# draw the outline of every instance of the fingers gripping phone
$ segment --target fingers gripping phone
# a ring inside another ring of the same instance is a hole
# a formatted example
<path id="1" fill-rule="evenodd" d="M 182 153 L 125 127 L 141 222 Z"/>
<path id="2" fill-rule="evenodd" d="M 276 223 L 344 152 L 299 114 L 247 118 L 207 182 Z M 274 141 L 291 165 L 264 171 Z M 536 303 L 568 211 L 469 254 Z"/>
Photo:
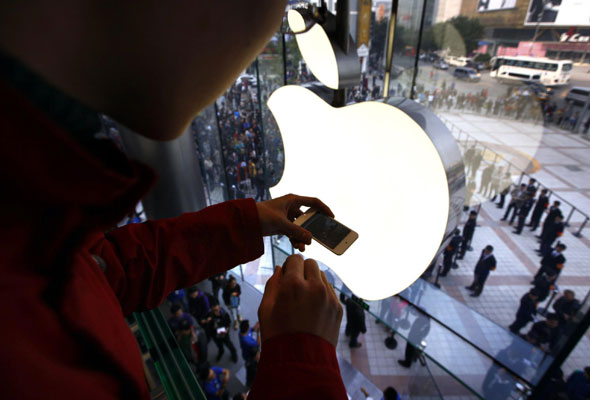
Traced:
<path id="1" fill-rule="evenodd" d="M 334 219 L 313 209 L 310 209 L 294 221 L 295 224 L 300 226 L 309 231 L 315 240 L 322 245 L 337 255 L 342 255 L 352 244 L 358 238 L 358 234 Z"/>

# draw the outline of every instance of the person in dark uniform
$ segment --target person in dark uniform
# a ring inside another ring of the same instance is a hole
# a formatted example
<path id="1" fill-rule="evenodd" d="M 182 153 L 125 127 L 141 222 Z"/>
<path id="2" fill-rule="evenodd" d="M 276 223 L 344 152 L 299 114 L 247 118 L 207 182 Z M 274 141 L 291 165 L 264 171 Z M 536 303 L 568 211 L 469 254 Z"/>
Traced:
<path id="1" fill-rule="evenodd" d="M 536 251 L 538 251 L 539 255 L 543 256 L 547 255 L 551 253 L 551 247 L 556 239 L 562 236 L 565 226 L 563 222 L 563 216 L 560 214 L 556 215 L 553 223 L 545 229 L 545 231 L 541 239 L 540 248 Z"/>
<path id="2" fill-rule="evenodd" d="M 524 201 L 524 196 L 526 192 L 526 185 L 522 183 L 519 187 L 512 190 L 511 195 L 511 199 L 508 206 L 506 211 L 501 221 L 505 221 L 510 217 L 510 224 L 512 224 L 520 207 Z"/>
<path id="3" fill-rule="evenodd" d="M 537 190 L 536 183 L 536 179 L 534 178 L 530 178 L 528 184 L 526 188 L 526 191 L 528 195 L 534 197 L 535 194 Z"/>
<path id="4" fill-rule="evenodd" d="M 522 297 L 520 301 L 520 305 L 517 311 L 515 320 L 509 327 L 510 331 L 516 334 L 531 321 L 533 321 L 535 315 L 537 311 L 537 308 L 539 296 L 536 289 L 532 289 Z"/>
<path id="5" fill-rule="evenodd" d="M 559 215 L 563 215 L 559 207 L 560 206 L 560 202 L 558 201 L 554 201 L 553 205 L 549 208 L 547 217 L 545 219 L 543 223 L 543 226 L 542 231 L 540 235 L 536 236 L 539 239 L 541 239 L 546 230 L 554 221 L 556 216 Z"/>
<path id="6" fill-rule="evenodd" d="M 548 189 L 542 189 L 541 193 L 538 198 L 535 205 L 531 218 L 529 225 L 531 227 L 530 231 L 535 231 L 539 225 L 542 216 L 544 211 L 548 208 L 549 204 Z"/>
<path id="7" fill-rule="evenodd" d="M 362 344 L 357 340 L 360 333 L 366 333 L 365 314 L 364 309 L 355 301 L 350 297 L 346 296 L 344 300 L 347 321 L 345 329 L 345 335 L 350 337 L 349 344 L 349 348 L 356 348 L 361 347 Z"/>
<path id="8" fill-rule="evenodd" d="M 555 282 L 557 278 L 558 274 L 554 271 L 548 271 L 536 276 L 533 282 L 534 288 L 539 295 L 538 302 L 541 303 L 548 297 L 551 291 L 555 289 Z"/>
<path id="9" fill-rule="evenodd" d="M 481 254 L 480 258 L 477 263 L 474 272 L 474 279 L 471 285 L 465 288 L 474 292 L 469 296 L 474 297 L 478 297 L 482 293 L 485 283 L 490 272 L 496 269 L 496 260 L 493 254 L 493 246 L 487 245 Z"/>
<path id="10" fill-rule="evenodd" d="M 545 351 L 549 352 L 555 345 L 559 336 L 560 329 L 559 328 L 559 319 L 556 313 L 550 313 L 546 315 L 546 320 L 535 323 L 530 330 L 525 336 L 525 339 L 530 343 L 539 346 Z"/>
<path id="11" fill-rule="evenodd" d="M 459 229 L 456 229 L 452 238 L 450 242 L 446 247 L 443 253 L 443 268 L 441 276 L 447 276 L 453 264 L 453 258 L 455 254 L 458 250 L 463 240 L 463 238 L 460 233 L 461 233 Z"/>
<path id="12" fill-rule="evenodd" d="M 405 368 L 409 368 L 414 361 L 416 361 L 419 355 L 419 351 L 415 345 L 420 345 L 428 334 L 430 329 L 430 319 L 421 312 L 413 323 L 408 335 L 408 340 L 406 344 L 405 355 L 405 360 L 398 360 L 398 363 Z"/>
<path id="13" fill-rule="evenodd" d="M 518 221 L 517 226 L 513 233 L 517 234 L 521 234 L 525 224 L 526 219 L 534 204 L 534 192 L 533 195 L 526 194 L 526 199 L 521 206 L 518 211 Z"/>
<path id="14" fill-rule="evenodd" d="M 472 210 L 469 214 L 469 217 L 465 224 L 463 228 L 463 237 L 458 257 L 459 260 L 464 258 L 466 251 L 471 249 L 471 242 L 473 238 L 476 225 L 477 212 Z"/>
<path id="15" fill-rule="evenodd" d="M 560 241 L 555 248 L 541 259 L 541 266 L 536 275 L 535 274 L 535 279 L 544 273 L 549 275 L 554 274 L 559 275 L 564 266 L 566 259 L 563 254 L 563 251 L 568 247 Z"/>
<path id="16" fill-rule="evenodd" d="M 556 301 L 553 305 L 553 309 L 557 315 L 560 322 L 560 326 L 565 326 L 565 324 L 572 320 L 573 317 L 579 309 L 581 305 L 579 301 L 575 297 L 575 293 L 571 290 L 565 290 L 563 296 L 556 300 Z"/>

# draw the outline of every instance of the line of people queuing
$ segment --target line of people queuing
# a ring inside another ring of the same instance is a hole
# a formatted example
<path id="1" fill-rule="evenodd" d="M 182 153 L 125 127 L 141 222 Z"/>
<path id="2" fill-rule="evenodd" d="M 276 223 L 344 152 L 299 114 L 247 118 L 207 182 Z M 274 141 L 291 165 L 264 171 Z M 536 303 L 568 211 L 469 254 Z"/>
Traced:
<path id="1" fill-rule="evenodd" d="M 256 374 L 260 353 L 260 343 L 259 324 L 250 325 L 249 320 L 243 320 L 240 314 L 240 304 L 241 288 L 234 277 L 220 274 L 210 278 L 213 294 L 208 293 L 194 286 L 186 290 L 180 289 L 168 296 L 171 316 L 168 321 L 170 327 L 177 339 L 179 346 L 192 368 L 196 372 L 208 400 L 229 399 L 229 394 L 226 387 L 230 377 L 230 370 L 217 366 L 211 366 L 208 360 L 208 345 L 210 341 L 214 342 L 218 350 L 215 360 L 219 363 L 225 352 L 225 347 L 229 350 L 232 363 L 238 363 L 238 353 L 230 335 L 231 329 L 238 330 L 241 353 L 246 371 L 246 388 L 250 388 Z M 240 399 L 245 398 L 243 393 L 237 393 L 233 399 Z M 225 307 L 220 306 L 219 298 L 219 292 Z"/>

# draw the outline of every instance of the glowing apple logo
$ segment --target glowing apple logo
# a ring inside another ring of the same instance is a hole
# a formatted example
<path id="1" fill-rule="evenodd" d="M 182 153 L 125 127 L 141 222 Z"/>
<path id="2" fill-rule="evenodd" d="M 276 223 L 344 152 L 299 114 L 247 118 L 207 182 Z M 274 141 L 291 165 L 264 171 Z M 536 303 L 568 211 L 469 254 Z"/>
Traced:
<path id="1" fill-rule="evenodd" d="M 449 209 L 461 207 L 463 201 L 450 201 L 450 191 L 463 193 L 464 187 L 463 167 L 458 149 L 453 139 L 449 151 L 456 153 L 459 161 L 452 167 L 461 173 L 461 178 L 454 188 L 449 183 L 448 170 L 431 138 L 417 122 L 405 112 L 391 105 L 377 102 L 365 102 L 341 108 L 332 107 L 311 91 L 297 86 L 285 86 L 276 90 L 268 100 L 268 105 L 276 120 L 282 135 L 285 153 L 284 171 L 280 182 L 269 190 L 274 198 L 289 193 L 311 194 L 320 198 L 332 208 L 338 220 L 358 232 L 359 238 L 341 257 L 316 244 L 307 248 L 306 255 L 317 259 L 329 266 L 355 294 L 371 301 L 391 296 L 407 288 L 422 274 L 437 252 L 451 225 L 457 224 L 448 219 L 457 217 Z M 321 68 L 305 59 L 312 72 Z M 441 123 L 446 135 L 452 139 L 451 135 Z M 301 35 L 313 34 L 311 30 Z M 298 36 L 298 46 L 302 44 Z"/>

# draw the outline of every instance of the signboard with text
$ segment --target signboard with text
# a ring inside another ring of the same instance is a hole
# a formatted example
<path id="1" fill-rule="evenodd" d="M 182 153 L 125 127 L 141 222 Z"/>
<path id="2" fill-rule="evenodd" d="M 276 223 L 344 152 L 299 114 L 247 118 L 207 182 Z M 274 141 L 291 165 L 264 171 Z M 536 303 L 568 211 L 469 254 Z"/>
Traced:
<path id="1" fill-rule="evenodd" d="M 525 19 L 524 24 L 529 26 L 533 25 L 548 26 L 590 26 L 590 0 L 530 0 Z"/>

